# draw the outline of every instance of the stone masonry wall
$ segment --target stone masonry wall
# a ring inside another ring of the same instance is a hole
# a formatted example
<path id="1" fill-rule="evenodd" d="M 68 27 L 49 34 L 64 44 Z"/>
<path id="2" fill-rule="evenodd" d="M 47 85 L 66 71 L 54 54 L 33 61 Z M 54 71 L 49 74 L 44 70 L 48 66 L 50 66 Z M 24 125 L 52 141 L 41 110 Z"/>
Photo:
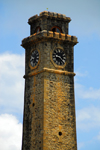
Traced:
<path id="1" fill-rule="evenodd" d="M 64 51 L 66 55 L 67 61 L 67 63 L 65 67 L 59 70 L 64 70 L 66 71 L 73 72 L 73 47 L 72 45 L 65 42 L 59 43 L 59 41 L 57 40 L 51 39 L 48 41 L 39 42 L 38 44 L 34 45 L 33 45 L 29 48 L 27 48 L 26 53 L 26 60 L 25 65 L 26 63 L 25 70 L 25 74 L 27 75 L 32 72 L 36 72 L 40 71 L 44 68 L 57 69 L 52 62 L 51 59 L 52 55 L 50 58 L 50 55 L 51 51 L 52 51 L 57 48 L 62 48 Z M 29 64 L 30 62 L 30 57 L 33 50 L 34 50 L 37 49 L 40 51 L 40 62 L 38 67 L 34 70 L 32 68 L 31 69 Z"/>
<path id="2" fill-rule="evenodd" d="M 45 72 L 26 79 L 25 105 L 24 120 L 23 148 L 22 150 L 28 150 L 26 149 L 35 150 L 65 150 L 77 150 L 76 139 L 76 134 L 75 117 L 74 86 L 73 77 L 69 76 L 52 73 Z"/>
<path id="3" fill-rule="evenodd" d="M 24 109 L 24 115 L 23 136 L 23 145 L 22 150 L 42 150 L 43 144 L 43 114 L 44 92 L 44 84 L 43 73 L 42 73 L 32 77 L 26 79 L 25 99 L 24 104 L 25 108 Z"/>
<path id="4" fill-rule="evenodd" d="M 76 137 L 75 110 L 74 91 L 74 86 L 73 77 L 62 75 L 50 73 L 45 73 L 44 80 L 44 125 L 43 144 L 43 150 L 77 150 Z"/>

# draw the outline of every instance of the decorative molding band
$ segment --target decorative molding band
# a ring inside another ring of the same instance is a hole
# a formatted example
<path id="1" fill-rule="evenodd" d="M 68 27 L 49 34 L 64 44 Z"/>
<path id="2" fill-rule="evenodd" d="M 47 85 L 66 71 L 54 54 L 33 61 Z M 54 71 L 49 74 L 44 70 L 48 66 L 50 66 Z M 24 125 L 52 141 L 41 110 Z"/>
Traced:
<path id="1" fill-rule="evenodd" d="M 43 72 L 48 72 L 58 74 L 66 75 L 70 76 L 74 76 L 77 75 L 73 72 L 64 71 L 60 70 L 51 69 L 47 68 L 43 68 L 43 70 L 36 72 L 29 73 L 28 75 L 24 75 L 23 78 L 27 78 L 33 76 L 34 76 Z"/>
<path id="2" fill-rule="evenodd" d="M 75 76 L 76 74 L 72 72 L 65 71 L 52 69 L 47 68 L 43 68 L 43 69 L 45 72 L 49 72 L 57 74 L 61 74 L 66 75 Z"/>

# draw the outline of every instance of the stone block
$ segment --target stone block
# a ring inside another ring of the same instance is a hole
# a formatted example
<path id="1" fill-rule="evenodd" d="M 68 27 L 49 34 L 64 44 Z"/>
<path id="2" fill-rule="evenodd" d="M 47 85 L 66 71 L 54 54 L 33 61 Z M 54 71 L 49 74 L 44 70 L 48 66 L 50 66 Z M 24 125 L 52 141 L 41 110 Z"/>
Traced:
<path id="1" fill-rule="evenodd" d="M 58 39 L 59 37 L 59 33 L 55 32 L 54 31 L 54 36 L 53 37 Z"/>
<path id="2" fill-rule="evenodd" d="M 65 40 L 65 34 L 61 33 L 61 39 L 64 40 Z"/>
<path id="3" fill-rule="evenodd" d="M 73 42 L 77 42 L 77 37 L 75 36 L 71 36 L 71 38 Z"/>
<path id="4" fill-rule="evenodd" d="M 48 35 L 49 37 L 53 37 L 53 32 L 52 31 L 48 31 Z"/>
<path id="5" fill-rule="evenodd" d="M 57 17 L 60 18 L 61 18 L 61 14 L 59 13 L 57 13 Z"/>
<path id="6" fill-rule="evenodd" d="M 70 17 L 66 17 L 67 21 L 70 22 L 71 20 L 71 18 Z"/>
<path id="7" fill-rule="evenodd" d="M 44 15 L 48 15 L 48 11 L 44 11 L 39 14 L 40 16 Z"/>
<path id="8" fill-rule="evenodd" d="M 62 18 L 66 18 L 66 15 L 62 14 Z"/>
<path id="9" fill-rule="evenodd" d="M 51 17 L 53 17 L 53 12 L 48 12 L 48 15 Z"/>
<path id="10" fill-rule="evenodd" d="M 71 35 L 66 34 L 68 35 L 66 35 L 66 40 L 71 41 Z"/>
<path id="11" fill-rule="evenodd" d="M 41 32 L 44 37 L 48 36 L 47 35 L 47 30 L 42 30 Z"/>
<path id="12" fill-rule="evenodd" d="M 57 17 L 57 13 L 55 11 L 53 14 L 54 17 Z"/>
<path id="13" fill-rule="evenodd" d="M 33 16 L 28 19 L 28 23 L 31 24 L 33 21 L 34 20 L 38 18 L 38 15 L 37 14 Z"/>

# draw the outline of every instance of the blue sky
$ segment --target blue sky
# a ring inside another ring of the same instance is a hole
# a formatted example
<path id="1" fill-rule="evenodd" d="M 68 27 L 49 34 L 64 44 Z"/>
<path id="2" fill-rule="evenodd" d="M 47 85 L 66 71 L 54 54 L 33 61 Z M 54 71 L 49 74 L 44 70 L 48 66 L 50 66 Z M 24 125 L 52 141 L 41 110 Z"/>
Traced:
<path id="1" fill-rule="evenodd" d="M 27 23 L 28 19 L 32 16 L 41 12 L 47 9 L 48 7 L 48 11 L 60 13 L 64 14 L 73 20 L 69 23 L 69 34 L 77 36 L 79 42 L 74 48 L 74 72 L 76 73 L 75 80 L 75 95 L 76 111 L 77 133 L 77 138 L 78 150 L 100 150 L 100 66 L 99 68 L 100 60 L 100 50 L 99 46 L 100 40 L 100 1 L 98 0 L 61 0 L 50 0 L 52 1 L 44 0 L 16 0 L 0 0 L 0 123 L 0 149 L 5 150 L 21 150 L 22 126 L 23 111 L 24 93 L 24 81 L 23 77 L 24 73 L 24 54 L 25 50 L 20 46 L 22 39 L 30 35 L 30 27 Z"/>

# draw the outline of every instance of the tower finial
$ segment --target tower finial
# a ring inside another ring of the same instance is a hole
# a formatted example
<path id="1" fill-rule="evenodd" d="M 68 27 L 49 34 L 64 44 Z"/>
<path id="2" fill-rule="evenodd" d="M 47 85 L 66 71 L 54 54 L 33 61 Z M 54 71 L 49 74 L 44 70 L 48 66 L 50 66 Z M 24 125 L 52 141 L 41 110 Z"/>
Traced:
<path id="1" fill-rule="evenodd" d="M 48 8 L 46 8 L 47 10 L 48 12 Z"/>

